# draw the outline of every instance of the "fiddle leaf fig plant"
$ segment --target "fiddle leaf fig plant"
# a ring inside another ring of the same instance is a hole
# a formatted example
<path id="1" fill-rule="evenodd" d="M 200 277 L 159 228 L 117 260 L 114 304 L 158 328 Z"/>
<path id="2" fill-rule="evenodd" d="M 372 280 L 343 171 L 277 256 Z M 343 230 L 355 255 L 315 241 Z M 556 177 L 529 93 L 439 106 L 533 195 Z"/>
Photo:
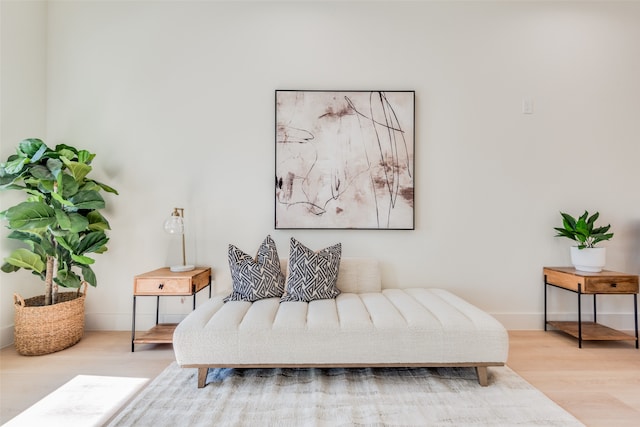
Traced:
<path id="1" fill-rule="evenodd" d="M 563 221 L 563 228 L 557 227 L 553 228 L 559 233 L 554 237 L 565 237 L 575 241 L 579 244 L 576 246 L 580 249 L 595 247 L 599 242 L 611 239 L 615 234 L 609 233 L 610 225 L 596 228 L 595 223 L 599 217 L 599 213 L 597 212 L 590 216 L 587 210 L 577 219 L 566 213 L 561 213 Z"/>
<path id="2" fill-rule="evenodd" d="M 19 143 L 16 154 L 10 156 L 6 162 L 0 164 L 0 191 L 9 190 L 22 191 L 26 196 L 26 200 L 1 212 L 0 217 L 11 231 L 7 238 L 20 240 L 26 247 L 15 249 L 4 261 L 1 271 L 12 272 L 22 269 L 30 270 L 45 282 L 45 305 L 56 304 L 58 287 L 79 288 L 84 281 L 93 286 L 97 285 L 96 276 L 91 266 L 95 261 L 90 254 L 100 254 L 107 250 L 109 223 L 99 211 L 105 207 L 105 201 L 101 194 L 102 191 L 118 195 L 116 189 L 87 177 L 93 169 L 90 165 L 95 155 L 86 150 L 80 150 L 69 145 L 61 144 L 52 149 L 39 139 L 26 139 Z"/>

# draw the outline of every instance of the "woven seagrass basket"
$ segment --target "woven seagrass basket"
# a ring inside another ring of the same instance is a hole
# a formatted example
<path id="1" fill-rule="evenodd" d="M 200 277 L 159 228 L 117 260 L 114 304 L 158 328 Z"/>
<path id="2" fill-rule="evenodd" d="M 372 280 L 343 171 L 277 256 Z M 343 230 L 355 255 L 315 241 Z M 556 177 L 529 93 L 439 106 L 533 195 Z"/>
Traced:
<path id="1" fill-rule="evenodd" d="M 15 313 L 14 342 L 16 350 L 19 354 L 29 356 L 43 355 L 59 351 L 74 345 L 82 338 L 84 331 L 84 318 L 85 310 L 84 303 L 86 295 L 86 282 L 82 293 L 80 289 L 76 292 L 62 292 L 58 294 L 59 302 L 53 305 L 44 306 L 44 295 L 25 299 L 14 293 L 14 301 Z"/>

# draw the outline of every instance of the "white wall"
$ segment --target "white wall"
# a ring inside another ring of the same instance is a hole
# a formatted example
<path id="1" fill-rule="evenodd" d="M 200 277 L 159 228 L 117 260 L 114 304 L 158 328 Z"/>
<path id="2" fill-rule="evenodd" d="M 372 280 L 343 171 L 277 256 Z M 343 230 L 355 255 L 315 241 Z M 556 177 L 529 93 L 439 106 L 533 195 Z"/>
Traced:
<path id="1" fill-rule="evenodd" d="M 190 260 L 226 271 L 226 249 L 229 242 L 252 252 L 269 232 L 285 257 L 291 235 L 314 249 L 342 241 L 344 256 L 372 256 L 383 260 L 383 278 L 388 286 L 434 286 L 449 289 L 495 315 L 509 328 L 541 328 L 543 304 L 542 265 L 568 265 L 570 242 L 554 239 L 552 227 L 560 225 L 559 211 L 598 210 L 617 236 L 608 244 L 608 269 L 640 274 L 640 202 L 637 188 L 640 181 L 640 107 L 640 3 L 630 2 L 406 2 L 109 2 L 49 1 L 48 9 L 46 140 L 52 144 L 66 142 L 96 151 L 95 177 L 119 189 L 120 196 L 108 196 L 107 216 L 112 224 L 110 251 L 97 259 L 98 288 L 88 290 L 87 325 L 94 329 L 130 329 L 132 276 L 173 262 L 175 242 L 162 232 L 162 223 L 174 206 L 184 207 L 190 224 Z M 274 89 L 407 89 L 416 91 L 416 231 L 311 230 L 285 231 L 273 229 L 274 123 Z M 599 311 L 616 326 L 632 329 L 632 298 L 601 298 Z M 575 308 L 574 296 L 556 292 L 551 311 L 568 318 Z M 161 303 L 167 319 L 183 316 L 191 304 L 173 300 Z M 139 304 L 141 327 L 152 323 L 154 304 L 151 300 Z M 534 100 L 534 115 L 521 114 L 524 97 Z M 2 288 L 2 310 L 6 310 L 6 290 Z"/>
<path id="2" fill-rule="evenodd" d="M 45 1 L 17 2 L 3 0 L 0 4 L 0 38 L 1 42 L 0 81 L 0 156 L 2 162 L 15 151 L 16 143 L 25 138 L 35 136 L 46 136 L 46 51 L 47 9 Z M 29 272 L 21 271 L 11 275 L 0 273 L 0 346 L 13 341 L 13 294 L 17 292 L 26 298 L 43 293 L 39 281 L 33 281 L 33 276 Z M 3 223 L 0 229 L 1 258 L 20 245 L 5 238 L 8 233 Z M 4 192 L 0 196 L 0 212 L 23 200 L 20 195 Z"/>

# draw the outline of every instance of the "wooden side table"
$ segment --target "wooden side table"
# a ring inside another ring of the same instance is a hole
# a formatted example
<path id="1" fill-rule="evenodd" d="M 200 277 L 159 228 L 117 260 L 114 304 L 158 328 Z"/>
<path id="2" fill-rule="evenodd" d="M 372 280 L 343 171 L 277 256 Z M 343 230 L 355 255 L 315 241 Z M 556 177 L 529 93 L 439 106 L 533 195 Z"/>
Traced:
<path id="1" fill-rule="evenodd" d="M 134 280 L 133 299 L 132 334 L 131 352 L 134 352 L 135 344 L 150 343 L 172 343 L 173 333 L 177 324 L 159 323 L 159 301 L 161 296 L 193 296 L 193 310 L 196 306 L 196 294 L 205 287 L 209 287 L 209 298 L 211 298 L 211 267 L 197 267 L 193 270 L 184 272 L 171 272 L 170 268 L 162 268 L 135 276 Z M 140 336 L 136 337 L 135 323 L 136 319 L 136 300 L 137 296 L 156 296 L 156 326 Z"/>
<path id="2" fill-rule="evenodd" d="M 637 296 L 639 289 L 639 282 L 638 275 L 633 275 L 606 270 L 596 273 L 578 271 L 572 267 L 543 267 L 544 281 L 545 303 L 544 312 L 545 332 L 548 325 L 560 330 L 578 339 L 578 344 L 581 349 L 583 340 L 635 340 L 635 347 L 639 349 L 638 330 L 638 315 Z M 605 294 L 610 295 L 614 294 L 633 295 L 634 309 L 635 337 L 597 323 L 596 295 Z M 561 321 L 548 321 L 547 316 L 547 286 L 551 286 L 576 293 L 578 297 L 578 322 Z M 581 298 L 583 294 L 593 295 L 593 322 L 583 322 L 581 310 Z"/>

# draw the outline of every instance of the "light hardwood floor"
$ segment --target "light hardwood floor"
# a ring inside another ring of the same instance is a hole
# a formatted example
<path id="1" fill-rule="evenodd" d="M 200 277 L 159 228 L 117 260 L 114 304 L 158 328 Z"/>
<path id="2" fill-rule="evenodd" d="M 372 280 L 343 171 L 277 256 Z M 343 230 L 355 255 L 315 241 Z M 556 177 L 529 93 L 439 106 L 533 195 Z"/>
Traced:
<path id="1" fill-rule="evenodd" d="M 640 425 L 640 350 L 635 349 L 633 342 L 586 342 L 582 349 L 578 349 L 575 340 L 557 332 L 529 331 L 512 331 L 510 335 L 510 349 L 508 365 L 533 385 L 588 426 L 617 427 Z M 130 333 L 121 331 L 115 332 L 101 332 L 89 331 L 77 345 L 64 351 L 45 356 L 27 357 L 17 355 L 12 346 L 0 350 L 0 424 L 4 423 L 78 374 L 124 376 L 154 378 L 174 359 L 171 345 L 138 345 L 134 353 L 130 353 Z"/>

